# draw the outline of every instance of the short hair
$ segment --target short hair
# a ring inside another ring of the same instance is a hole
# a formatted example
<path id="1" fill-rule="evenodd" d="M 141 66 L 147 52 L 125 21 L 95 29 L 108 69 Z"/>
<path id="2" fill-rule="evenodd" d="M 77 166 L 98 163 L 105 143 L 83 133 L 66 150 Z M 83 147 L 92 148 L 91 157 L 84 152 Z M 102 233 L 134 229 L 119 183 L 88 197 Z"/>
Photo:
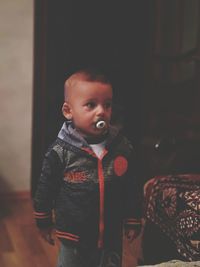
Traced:
<path id="1" fill-rule="evenodd" d="M 64 94 L 65 100 L 67 97 L 67 92 L 66 92 L 69 87 L 73 87 L 74 83 L 78 81 L 79 81 L 98 82 L 111 85 L 112 88 L 112 84 L 107 74 L 104 72 L 97 69 L 89 68 L 85 69 L 82 69 L 75 72 L 70 76 L 69 76 L 65 82 L 64 89 Z"/>

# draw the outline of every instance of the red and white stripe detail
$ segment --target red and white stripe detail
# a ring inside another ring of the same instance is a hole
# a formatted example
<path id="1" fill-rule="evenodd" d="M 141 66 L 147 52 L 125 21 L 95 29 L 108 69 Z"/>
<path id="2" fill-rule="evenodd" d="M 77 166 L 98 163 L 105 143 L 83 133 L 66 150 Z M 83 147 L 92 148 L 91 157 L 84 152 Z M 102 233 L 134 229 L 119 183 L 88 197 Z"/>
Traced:
<path id="1" fill-rule="evenodd" d="M 56 235 L 59 239 L 60 238 L 66 239 L 78 242 L 79 240 L 79 236 L 66 232 L 61 232 L 63 231 L 56 230 Z"/>
<path id="2" fill-rule="evenodd" d="M 52 214 L 50 213 L 52 212 L 34 212 L 34 215 L 36 219 L 43 219 L 50 218 Z"/>

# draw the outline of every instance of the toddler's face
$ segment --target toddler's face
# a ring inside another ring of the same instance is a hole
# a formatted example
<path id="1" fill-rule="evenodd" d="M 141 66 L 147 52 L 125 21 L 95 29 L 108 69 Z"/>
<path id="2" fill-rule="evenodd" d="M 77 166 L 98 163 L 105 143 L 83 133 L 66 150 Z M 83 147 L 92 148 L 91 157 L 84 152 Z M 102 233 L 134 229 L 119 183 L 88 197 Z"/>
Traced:
<path id="1" fill-rule="evenodd" d="M 95 82 L 85 81 L 77 81 L 74 86 L 70 91 L 68 95 L 68 101 L 64 104 L 63 109 L 68 111 L 67 113 L 63 112 L 64 116 L 69 119 L 72 119 L 75 126 L 78 131 L 84 136 L 99 136 L 104 133 L 106 129 L 108 129 L 110 123 L 112 110 L 112 89 L 111 85 L 99 82 L 93 81 Z M 96 123 L 100 120 L 104 120 L 106 124 L 106 127 L 102 129 L 96 129 Z M 66 109 L 64 108 L 66 104 Z"/>

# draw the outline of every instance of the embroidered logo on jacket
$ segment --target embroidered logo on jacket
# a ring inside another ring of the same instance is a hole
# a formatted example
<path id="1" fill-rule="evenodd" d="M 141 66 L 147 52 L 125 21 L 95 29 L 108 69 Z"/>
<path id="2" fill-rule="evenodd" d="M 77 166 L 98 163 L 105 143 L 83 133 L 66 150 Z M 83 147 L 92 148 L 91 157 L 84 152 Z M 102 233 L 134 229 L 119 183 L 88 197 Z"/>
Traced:
<path id="1" fill-rule="evenodd" d="M 117 176 L 121 176 L 127 171 L 128 163 L 126 158 L 122 156 L 119 156 L 115 158 L 114 163 L 114 170 Z"/>
<path id="2" fill-rule="evenodd" d="M 68 182 L 76 183 L 83 182 L 86 180 L 87 180 L 87 179 L 86 175 L 84 171 L 81 171 L 77 172 L 65 172 L 64 176 L 64 180 Z"/>

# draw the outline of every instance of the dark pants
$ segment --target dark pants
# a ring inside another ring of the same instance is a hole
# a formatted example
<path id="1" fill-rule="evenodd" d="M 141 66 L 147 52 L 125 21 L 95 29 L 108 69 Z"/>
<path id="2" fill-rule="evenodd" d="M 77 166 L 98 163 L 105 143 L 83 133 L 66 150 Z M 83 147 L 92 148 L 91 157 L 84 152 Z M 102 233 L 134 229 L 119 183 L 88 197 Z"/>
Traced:
<path id="1" fill-rule="evenodd" d="M 115 251 L 110 249 L 104 250 L 100 250 L 96 248 L 75 247 L 75 246 L 61 244 L 58 259 L 57 267 L 121 267 L 121 253 Z"/>

